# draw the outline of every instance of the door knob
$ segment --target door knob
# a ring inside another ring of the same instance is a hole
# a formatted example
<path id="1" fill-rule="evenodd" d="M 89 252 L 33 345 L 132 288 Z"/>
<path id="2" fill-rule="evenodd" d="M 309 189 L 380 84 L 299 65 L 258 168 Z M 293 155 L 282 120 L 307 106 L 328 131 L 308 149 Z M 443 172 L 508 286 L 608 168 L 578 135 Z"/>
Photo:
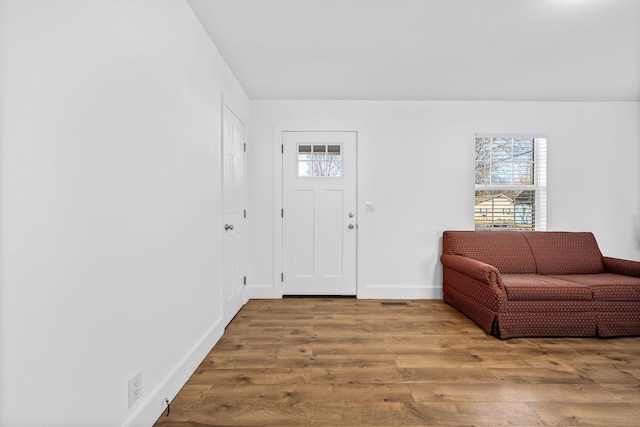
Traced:
<path id="1" fill-rule="evenodd" d="M 348 227 L 350 229 L 354 229 L 354 225 L 353 224 L 349 224 Z"/>
<path id="2" fill-rule="evenodd" d="M 235 229 L 234 228 L 234 226 L 229 224 L 225 224 L 224 228 L 226 232 L 227 231 Z"/>

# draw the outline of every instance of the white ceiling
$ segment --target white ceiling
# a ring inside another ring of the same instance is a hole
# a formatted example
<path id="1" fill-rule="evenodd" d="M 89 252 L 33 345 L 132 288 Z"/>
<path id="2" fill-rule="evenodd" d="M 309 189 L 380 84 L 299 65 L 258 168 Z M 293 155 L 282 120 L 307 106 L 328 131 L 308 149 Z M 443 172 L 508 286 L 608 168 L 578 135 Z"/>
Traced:
<path id="1" fill-rule="evenodd" d="M 449 100 L 640 101 L 640 0 L 187 0 L 251 99 Z"/>

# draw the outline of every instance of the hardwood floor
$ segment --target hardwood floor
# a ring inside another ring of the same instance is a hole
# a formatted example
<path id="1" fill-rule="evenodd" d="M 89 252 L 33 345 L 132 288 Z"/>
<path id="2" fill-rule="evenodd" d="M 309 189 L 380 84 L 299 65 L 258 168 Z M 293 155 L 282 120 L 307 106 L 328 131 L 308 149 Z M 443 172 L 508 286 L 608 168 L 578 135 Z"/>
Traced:
<path id="1" fill-rule="evenodd" d="M 640 338 L 620 338 L 605 340 L 586 338 L 517 339 L 502 341 L 487 335 L 469 319 L 439 300 L 384 301 L 335 298 L 288 298 L 279 300 L 250 300 L 229 325 L 224 335 L 171 404 L 171 414 L 158 419 L 156 426 L 531 426 L 557 425 L 580 426 L 640 426 Z"/>

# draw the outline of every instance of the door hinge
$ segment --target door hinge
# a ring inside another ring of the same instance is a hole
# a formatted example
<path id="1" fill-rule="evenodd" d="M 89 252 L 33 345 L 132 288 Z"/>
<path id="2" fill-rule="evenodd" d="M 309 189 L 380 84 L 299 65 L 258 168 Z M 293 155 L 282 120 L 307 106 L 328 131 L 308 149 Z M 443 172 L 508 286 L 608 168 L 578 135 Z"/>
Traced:
<path id="1" fill-rule="evenodd" d="M 245 142 L 243 146 L 243 151 L 246 152 L 247 150 L 247 145 Z"/>
<path id="2" fill-rule="evenodd" d="M 281 282 L 284 282 L 284 274 L 282 271 L 281 276 Z"/>
<path id="3" fill-rule="evenodd" d="M 247 285 L 247 276 L 244 276 L 243 279 L 243 285 L 247 286 L 245 285 Z"/>
<path id="4" fill-rule="evenodd" d="M 243 212 L 243 217 L 246 218 L 247 218 L 247 211 L 245 208 Z"/>
<path id="5" fill-rule="evenodd" d="M 282 207 L 281 212 L 281 218 L 284 218 L 284 210 Z"/>
<path id="6" fill-rule="evenodd" d="M 282 144 L 281 147 L 281 153 L 284 153 L 284 144 Z"/>

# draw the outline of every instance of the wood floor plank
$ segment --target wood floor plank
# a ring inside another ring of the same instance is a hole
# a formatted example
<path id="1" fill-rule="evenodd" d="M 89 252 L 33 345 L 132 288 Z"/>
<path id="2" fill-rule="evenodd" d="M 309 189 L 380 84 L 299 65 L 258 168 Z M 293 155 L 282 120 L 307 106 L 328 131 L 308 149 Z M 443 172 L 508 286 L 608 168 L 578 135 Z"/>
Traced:
<path id="1" fill-rule="evenodd" d="M 359 337 L 357 338 L 344 338 L 319 340 L 313 343 L 313 350 L 314 354 L 319 356 L 326 355 L 378 355 L 382 353 L 388 354 L 387 347 L 383 337 L 378 337 L 366 338 Z"/>
<path id="2" fill-rule="evenodd" d="M 532 403 L 528 405 L 539 414 L 549 425 L 582 426 L 605 426 L 628 427 L 637 427 L 640 422 L 640 408 L 628 404 L 612 403 Z"/>
<path id="3" fill-rule="evenodd" d="M 312 366 L 318 368 L 367 368 L 378 367 L 395 368 L 397 367 L 396 358 L 394 355 L 386 354 L 379 354 L 375 355 L 322 355 L 315 357 Z"/>
<path id="4" fill-rule="evenodd" d="M 241 400 L 227 400 L 223 402 L 219 401 L 201 404 L 196 406 L 186 404 L 182 402 L 171 405 L 171 413 L 169 417 L 161 418 L 156 425 L 166 425 L 161 423 L 181 422 L 185 425 L 220 426 L 256 426 L 261 425 L 284 426 L 309 426 L 310 410 L 306 404 L 297 402 L 275 403 L 250 399 Z"/>
<path id="5" fill-rule="evenodd" d="M 473 368 L 479 366 L 478 360 L 470 353 L 458 352 L 451 353 L 443 352 L 437 352 L 421 351 L 417 354 L 407 355 L 400 355 L 397 359 L 398 366 L 402 368 L 452 368 L 456 369 L 463 368 Z"/>
<path id="6" fill-rule="evenodd" d="M 537 426 L 545 425 L 640 426 L 640 337 L 601 340 L 590 338 L 521 338 L 504 341 L 489 336 L 466 317 L 442 301 L 382 301 L 345 298 L 286 298 L 279 300 L 250 300 L 227 327 L 225 333 L 172 402 L 170 416 L 160 416 L 155 425 L 159 427 L 214 426 Z"/>
<path id="7" fill-rule="evenodd" d="M 532 409 L 526 403 L 504 402 L 437 402 L 424 404 L 425 410 L 429 415 L 429 425 L 436 426 L 533 426 L 545 425 L 544 420 Z"/>
<path id="8" fill-rule="evenodd" d="M 203 403 L 208 403 L 232 401 L 253 400 L 261 402 L 286 403 L 295 401 L 300 402 L 308 402 L 321 400 L 323 396 L 330 396 L 335 388 L 330 384 L 314 384 L 298 382 L 285 383 L 281 382 L 273 384 L 219 384 L 209 390 L 203 398 Z"/>
<path id="9" fill-rule="evenodd" d="M 350 402 L 338 405 L 327 402 L 322 402 L 311 405 L 311 426 L 318 426 L 417 426 L 434 425 L 429 423 L 425 408 L 421 404 L 401 402 L 386 402 L 373 404 L 362 402 Z"/>
<path id="10" fill-rule="evenodd" d="M 260 385 L 265 384 L 292 384 L 309 383 L 311 378 L 311 370 L 305 368 L 301 369 L 291 368 L 255 368 L 239 369 L 233 368 L 231 369 L 198 369 L 189 380 L 188 384 L 211 385 L 215 386 L 219 384 L 256 384 Z"/>
<path id="11" fill-rule="evenodd" d="M 517 384 L 541 383 L 560 384 L 591 384 L 595 382 L 591 379 L 573 370 L 564 370 L 560 368 L 553 370 L 541 368 L 507 368 L 503 369 L 497 368 L 491 368 L 490 371 L 494 373 L 501 382 Z"/>
<path id="12" fill-rule="evenodd" d="M 516 384 L 494 383 L 438 383 L 436 384 L 409 384 L 408 387 L 414 399 L 420 402 L 437 402 L 441 401 L 462 402 L 518 402 L 525 403 L 536 402 L 559 403 L 567 402 L 582 403 L 591 403 L 597 395 L 597 402 L 616 403 L 624 403 L 623 393 L 617 394 L 605 387 L 595 384 L 578 385 L 574 384 Z"/>
<path id="13" fill-rule="evenodd" d="M 479 382 L 498 382 L 497 378 L 490 372 L 483 368 L 382 368 L 372 367 L 370 368 L 356 368 L 312 369 L 312 382 L 317 383 L 395 383 L 402 384 L 411 383 L 448 382 L 453 381 L 478 383 Z"/>
<path id="14" fill-rule="evenodd" d="M 622 399 L 624 401 L 628 403 L 633 403 L 637 404 L 640 403 L 640 381 L 634 383 L 633 382 L 620 384 L 616 384 L 600 383 L 599 385 Z"/>

